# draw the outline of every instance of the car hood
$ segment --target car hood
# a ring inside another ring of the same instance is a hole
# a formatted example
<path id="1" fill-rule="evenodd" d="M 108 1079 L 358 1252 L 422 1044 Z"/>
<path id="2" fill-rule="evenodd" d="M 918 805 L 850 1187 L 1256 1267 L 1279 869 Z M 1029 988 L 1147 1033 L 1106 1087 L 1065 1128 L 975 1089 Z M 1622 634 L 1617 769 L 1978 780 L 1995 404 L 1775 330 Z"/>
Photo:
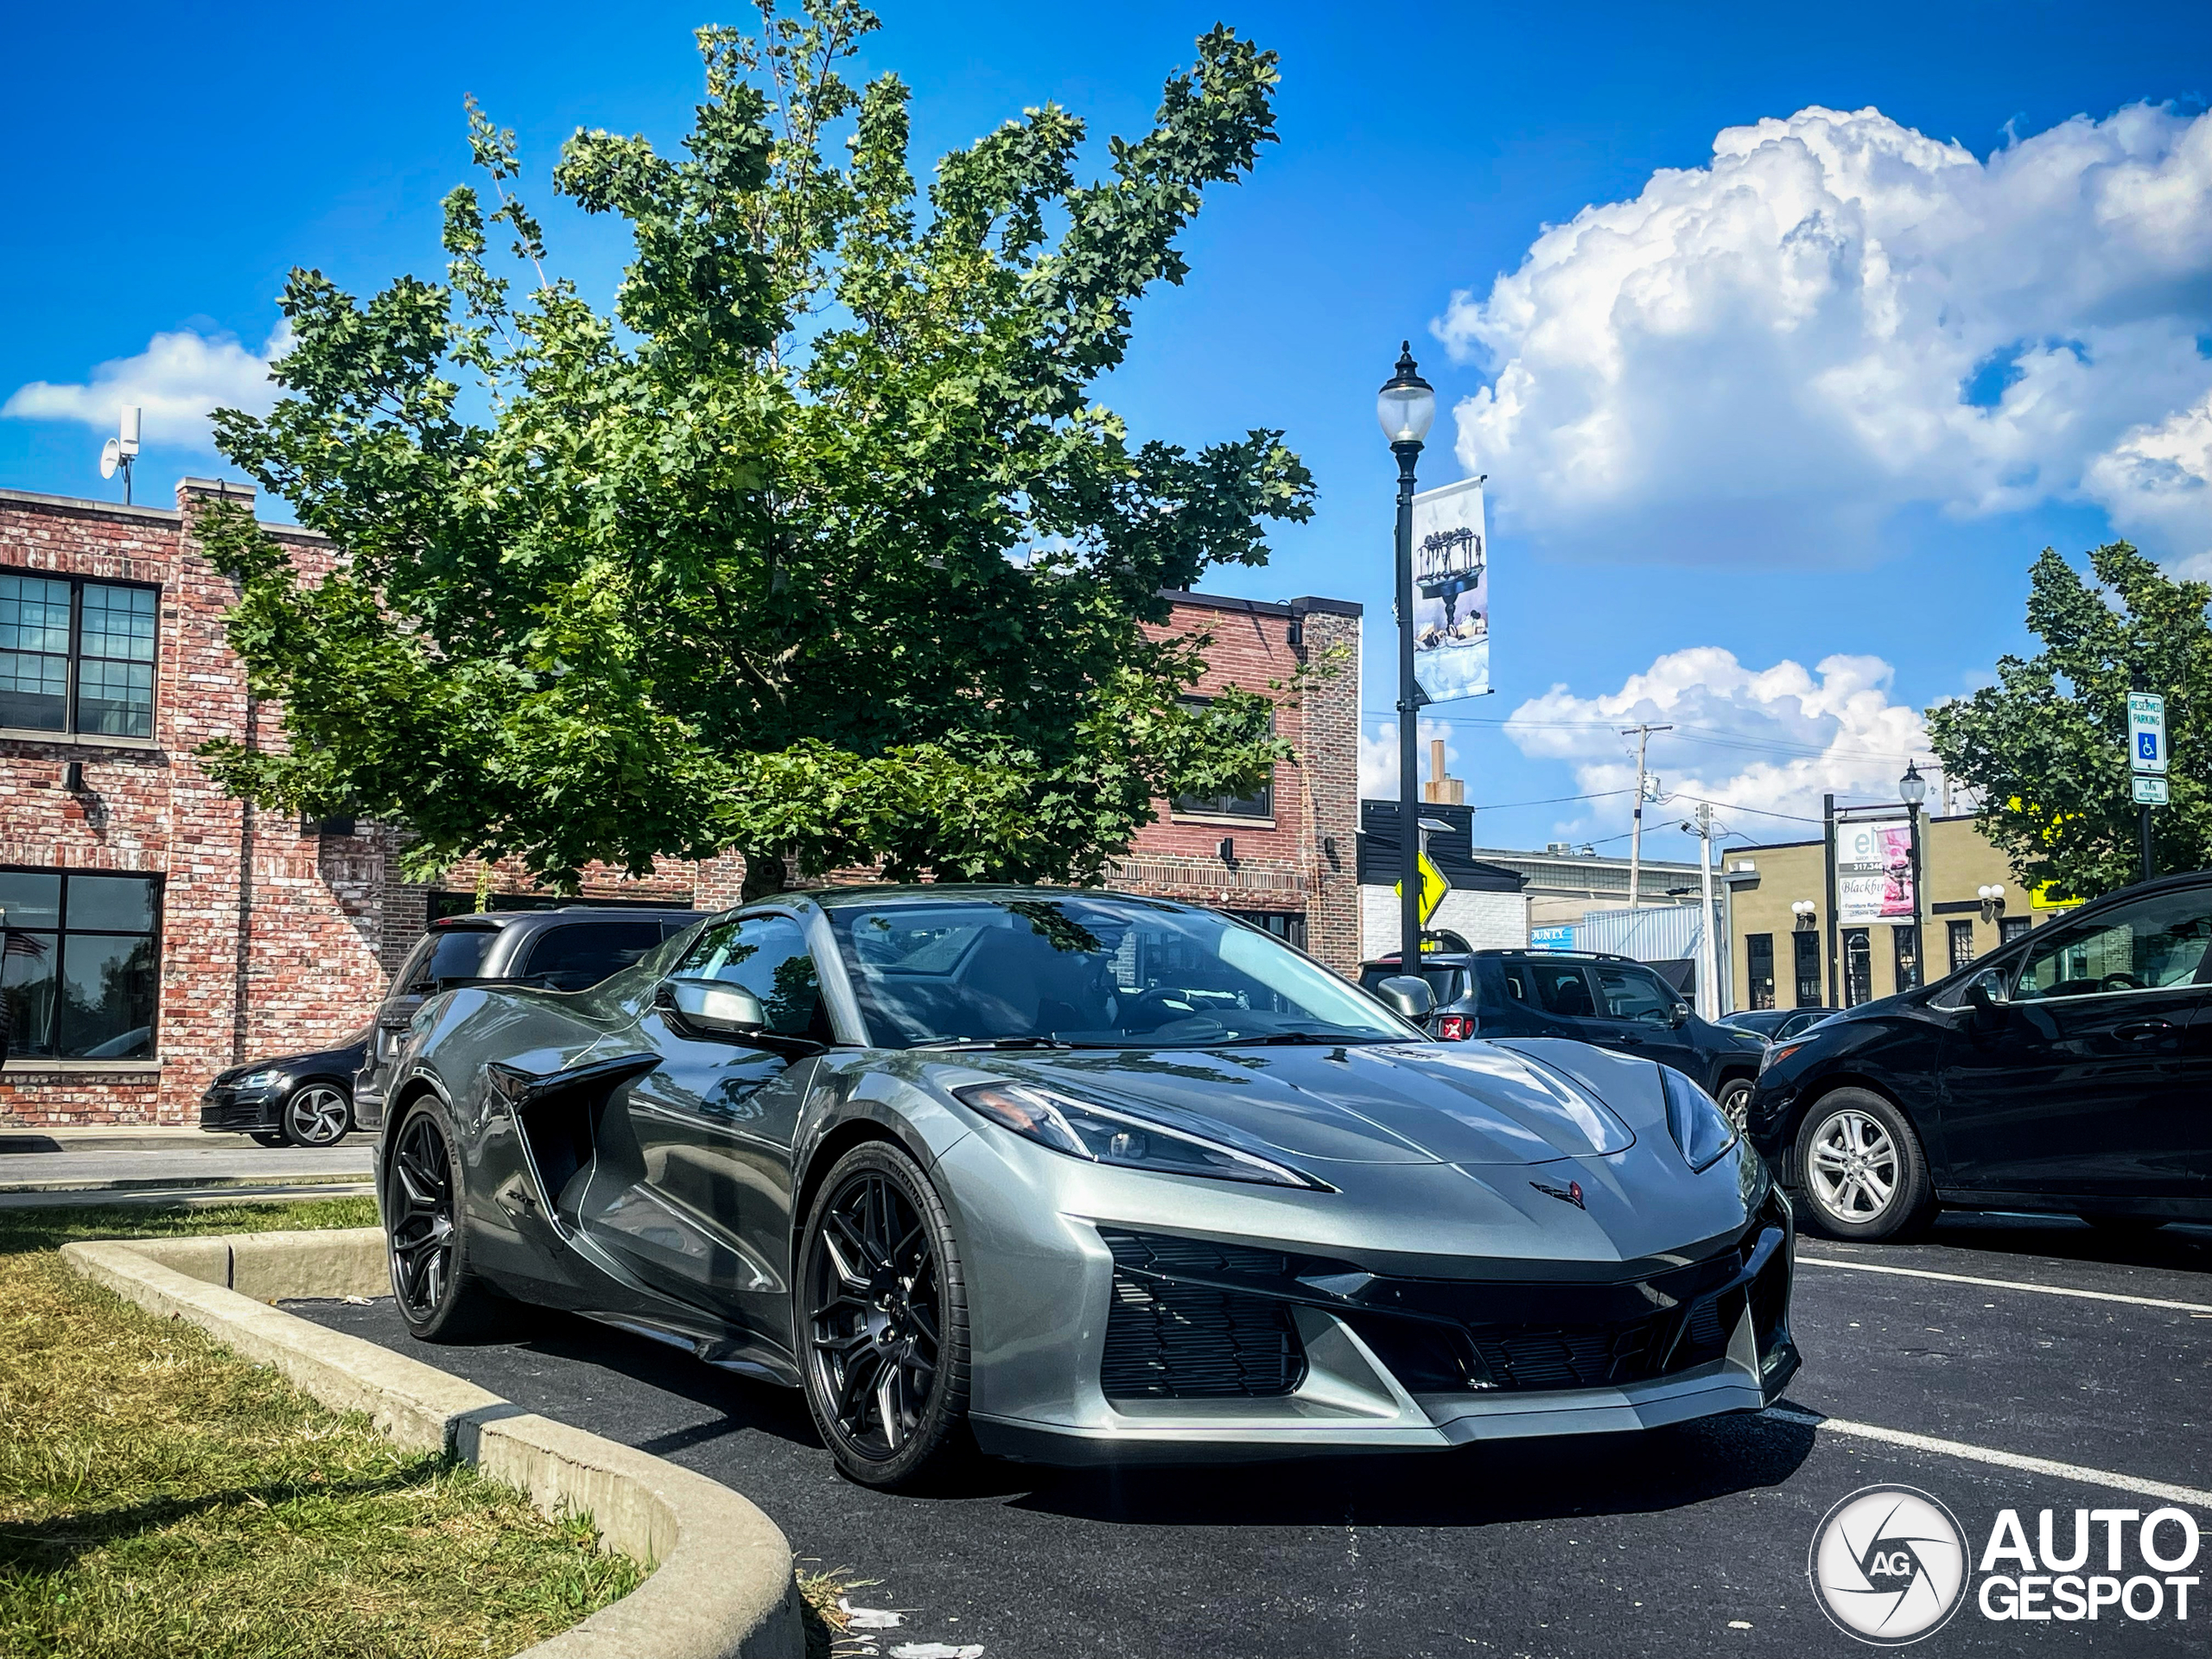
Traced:
<path id="1" fill-rule="evenodd" d="M 1525 1166 L 1622 1152 L 1636 1142 L 1635 1131 L 1585 1080 L 1539 1059 L 1488 1042 L 1356 1045 L 960 1055 L 958 1070 L 1045 1085 L 1173 1125 L 1226 1128 L 1239 1141 L 1300 1160 L 1376 1164 L 1448 1163 L 1466 1166 Z"/>

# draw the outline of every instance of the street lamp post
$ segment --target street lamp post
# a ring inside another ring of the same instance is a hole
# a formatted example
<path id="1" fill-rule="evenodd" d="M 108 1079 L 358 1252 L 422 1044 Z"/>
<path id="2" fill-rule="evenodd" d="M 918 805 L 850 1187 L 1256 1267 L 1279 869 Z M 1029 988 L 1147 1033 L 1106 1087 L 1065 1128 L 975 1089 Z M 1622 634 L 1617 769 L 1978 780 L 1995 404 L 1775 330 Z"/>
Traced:
<path id="1" fill-rule="evenodd" d="M 1917 982 L 1924 984 L 1927 972 L 1925 959 L 1929 942 L 1924 936 L 1922 922 L 1923 907 L 1922 889 L 1923 862 L 1920 812 L 1927 793 L 1927 783 L 1917 771 L 1916 761 L 1909 758 L 1907 771 L 1899 781 L 1899 797 L 1908 807 L 1910 829 L 1909 841 L 1912 907 L 1911 925 L 1914 936 L 1914 961 Z"/>
<path id="2" fill-rule="evenodd" d="M 1378 391 L 1377 417 L 1399 466 L 1395 532 L 1395 582 L 1399 653 L 1399 692 L 1396 704 L 1400 739 L 1401 972 L 1419 972 L 1421 957 L 1421 883 L 1418 860 L 1418 695 L 1414 679 L 1414 584 L 1412 527 L 1416 462 L 1434 416 L 1434 390 L 1418 374 L 1408 341 L 1403 342 L 1394 375 Z"/>

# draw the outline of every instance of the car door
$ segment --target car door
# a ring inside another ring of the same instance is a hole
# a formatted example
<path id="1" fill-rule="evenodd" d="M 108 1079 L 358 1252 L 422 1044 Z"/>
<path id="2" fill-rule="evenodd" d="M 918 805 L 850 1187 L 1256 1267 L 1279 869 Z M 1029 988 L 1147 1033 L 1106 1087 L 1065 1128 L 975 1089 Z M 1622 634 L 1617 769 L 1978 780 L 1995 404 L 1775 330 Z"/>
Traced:
<path id="1" fill-rule="evenodd" d="M 1605 1033 L 1594 1039 L 1604 1046 L 1630 1052 L 1681 1071 L 1704 1086 L 1709 1081 L 1704 1074 L 1709 1068 L 1697 1050 L 1680 997 L 1649 969 L 1634 963 L 1599 962 L 1590 970 L 1597 987 L 1599 1019 Z"/>
<path id="2" fill-rule="evenodd" d="M 669 976 L 742 986 L 760 1000 L 772 1034 L 802 1042 L 772 1045 L 697 1034 L 658 1000 L 639 1015 L 639 1035 L 662 1062 L 622 1092 L 602 1127 L 598 1151 L 601 1169 L 582 1210 L 589 1233 L 648 1282 L 779 1343 L 786 1319 L 791 1161 L 797 1122 L 817 1062 L 793 1048 L 831 1039 L 819 978 L 802 924 L 791 915 L 773 912 L 730 918 L 705 929 Z"/>
<path id="3" fill-rule="evenodd" d="M 1957 1185 L 1996 1191 L 2094 1198 L 2192 1197 L 2203 1176 L 2207 1085 L 2212 1085 L 2212 1057 L 2204 1049 L 2208 941 L 2212 941 L 2212 886 L 2169 890 L 2038 931 L 2025 952 L 1993 975 L 2005 999 L 1986 1010 L 1967 1004 L 1953 1012 L 1942 1051 L 1939 1103 L 1945 1144 Z"/>
<path id="4" fill-rule="evenodd" d="M 1560 1037 L 1595 1043 L 1603 1041 L 1611 1022 L 1600 1020 L 1595 990 L 1583 963 L 1573 959 L 1550 960 L 1533 955 L 1503 963 L 1507 992 L 1525 1034 Z"/>

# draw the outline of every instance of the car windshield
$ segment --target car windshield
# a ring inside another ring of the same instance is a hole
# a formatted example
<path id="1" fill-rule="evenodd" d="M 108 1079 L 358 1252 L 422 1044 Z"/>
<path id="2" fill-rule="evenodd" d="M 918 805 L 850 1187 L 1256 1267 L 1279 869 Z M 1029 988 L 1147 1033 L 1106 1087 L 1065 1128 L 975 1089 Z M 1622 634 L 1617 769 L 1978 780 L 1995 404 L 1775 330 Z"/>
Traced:
<path id="1" fill-rule="evenodd" d="M 1272 1042 L 1371 1042 L 1418 1040 L 1418 1033 L 1342 980 L 1261 931 L 1208 911 L 1117 895 L 1033 898 L 913 899 L 830 905 L 827 912 L 874 1045 L 883 1047 L 977 1043 L 1165 1047 Z"/>

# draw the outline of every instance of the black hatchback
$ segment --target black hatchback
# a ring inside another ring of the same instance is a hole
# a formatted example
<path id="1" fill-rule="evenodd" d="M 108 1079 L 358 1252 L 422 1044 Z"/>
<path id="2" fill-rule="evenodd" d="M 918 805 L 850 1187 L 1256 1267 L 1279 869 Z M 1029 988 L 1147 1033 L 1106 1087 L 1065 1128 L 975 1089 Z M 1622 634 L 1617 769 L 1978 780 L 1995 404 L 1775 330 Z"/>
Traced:
<path id="1" fill-rule="evenodd" d="M 2212 1220 L 2212 871 L 2134 885 L 2052 922 L 1929 987 L 1859 1006 L 1773 1048 L 1749 1106 L 1751 1141 L 1798 1197 L 1801 1223 L 1836 1238 L 1877 1239 L 1912 1234 L 1942 1206 L 2067 1212 L 2110 1228 L 2150 1228 L 2174 1219 Z"/>
<path id="2" fill-rule="evenodd" d="M 1648 1058 L 1682 1072 L 1711 1094 L 1738 1123 L 1767 1045 L 1758 1035 L 1705 1020 L 1651 968 L 1630 958 L 1610 954 L 1492 949 L 1460 953 L 1425 952 L 1421 967 L 1435 1005 L 1421 1020 L 1433 1036 L 1448 1041 L 1506 1037 L 1563 1037 Z M 1401 971 L 1393 955 L 1363 964 L 1360 983 L 1370 992 Z"/>

